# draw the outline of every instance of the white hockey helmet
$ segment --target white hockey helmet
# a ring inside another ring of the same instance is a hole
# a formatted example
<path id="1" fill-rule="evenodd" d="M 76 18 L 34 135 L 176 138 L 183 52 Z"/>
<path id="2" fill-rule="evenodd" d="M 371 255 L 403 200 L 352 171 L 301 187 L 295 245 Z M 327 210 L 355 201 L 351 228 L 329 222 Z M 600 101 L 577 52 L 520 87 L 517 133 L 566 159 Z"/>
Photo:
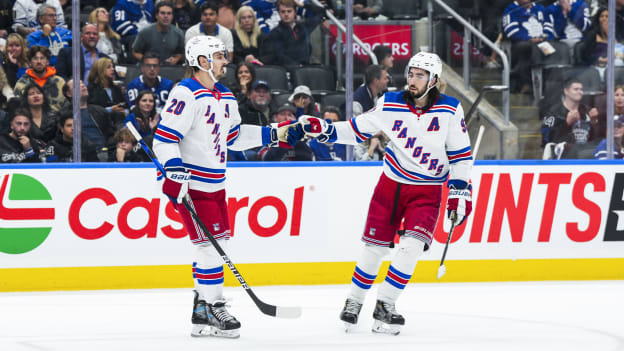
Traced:
<path id="1" fill-rule="evenodd" d="M 422 52 L 422 51 L 411 57 L 405 70 L 405 76 L 407 80 L 408 74 L 411 68 L 418 68 L 427 71 L 429 74 L 429 80 L 427 84 L 427 88 L 425 92 L 420 98 L 424 97 L 428 92 L 429 90 L 437 85 L 441 76 L 442 70 L 442 62 L 438 55 L 434 53 Z M 432 87 L 431 84 L 435 79 L 435 83 Z"/>
<path id="2" fill-rule="evenodd" d="M 188 61 L 188 65 L 192 67 L 196 67 L 203 71 L 208 72 L 216 83 L 216 80 L 211 72 L 212 70 L 213 55 L 218 52 L 222 52 L 227 59 L 229 57 L 222 41 L 216 37 L 204 35 L 199 35 L 194 37 L 193 37 L 186 43 L 185 48 L 186 60 Z M 202 68 L 199 63 L 199 57 L 204 56 L 211 65 L 209 70 Z"/>

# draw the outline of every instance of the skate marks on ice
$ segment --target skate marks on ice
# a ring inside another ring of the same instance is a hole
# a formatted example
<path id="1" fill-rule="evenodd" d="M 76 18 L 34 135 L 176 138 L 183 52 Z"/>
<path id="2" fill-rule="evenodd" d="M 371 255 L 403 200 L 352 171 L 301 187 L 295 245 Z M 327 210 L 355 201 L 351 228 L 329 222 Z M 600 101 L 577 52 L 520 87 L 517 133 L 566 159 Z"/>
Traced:
<path id="1" fill-rule="evenodd" d="M 338 317 L 348 290 L 346 285 L 330 286 L 258 287 L 258 294 L 279 304 L 303 306 L 303 316 L 296 320 L 283 320 L 262 315 L 239 287 L 225 288 L 231 312 L 242 323 L 240 339 L 211 338 L 190 338 L 192 299 L 191 289 L 21 293 L 0 293 L 0 350 L 18 351 L 131 350 L 219 350 L 374 350 L 496 350 L 624 350 L 624 304 L 621 299 L 624 294 L 624 281 L 607 282 L 436 284 L 409 284 L 395 307 L 405 317 L 406 323 L 398 336 L 371 333 L 376 286 L 368 294 L 357 325 L 348 334 Z"/>

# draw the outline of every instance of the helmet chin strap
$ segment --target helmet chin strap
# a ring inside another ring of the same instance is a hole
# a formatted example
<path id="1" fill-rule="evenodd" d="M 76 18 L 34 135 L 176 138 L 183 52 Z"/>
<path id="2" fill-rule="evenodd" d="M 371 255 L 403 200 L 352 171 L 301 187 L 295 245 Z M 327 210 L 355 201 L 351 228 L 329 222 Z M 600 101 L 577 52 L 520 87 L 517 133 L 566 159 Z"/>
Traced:
<path id="1" fill-rule="evenodd" d="M 427 95 L 430 90 L 436 86 L 437 86 L 438 80 L 437 76 L 436 78 L 435 76 L 436 82 L 437 83 L 432 86 L 431 85 L 431 81 L 428 82 L 427 87 L 427 88 L 423 94 L 421 94 L 421 96 L 415 98 L 415 100 L 419 100 L 423 98 Z"/>
<path id="2" fill-rule="evenodd" d="M 210 63 L 210 69 L 208 70 L 204 68 L 200 65 L 198 65 L 198 67 L 200 70 L 205 72 L 209 74 L 214 83 L 218 82 L 218 81 L 215 77 L 212 71 L 213 69 L 213 64 L 212 62 L 208 62 Z"/>

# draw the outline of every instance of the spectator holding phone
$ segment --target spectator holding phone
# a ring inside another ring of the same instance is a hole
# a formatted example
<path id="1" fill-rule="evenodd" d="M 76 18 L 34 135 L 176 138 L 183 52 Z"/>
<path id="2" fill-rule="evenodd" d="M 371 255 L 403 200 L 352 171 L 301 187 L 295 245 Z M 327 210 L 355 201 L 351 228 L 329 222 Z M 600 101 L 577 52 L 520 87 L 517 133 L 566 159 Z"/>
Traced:
<path id="1" fill-rule="evenodd" d="M 110 58 L 99 58 L 93 65 L 87 79 L 89 96 L 88 100 L 88 104 L 99 105 L 105 107 L 108 112 L 126 115 L 127 113 L 125 100 L 121 88 L 113 83 L 115 76 L 115 71 L 113 63 Z"/>

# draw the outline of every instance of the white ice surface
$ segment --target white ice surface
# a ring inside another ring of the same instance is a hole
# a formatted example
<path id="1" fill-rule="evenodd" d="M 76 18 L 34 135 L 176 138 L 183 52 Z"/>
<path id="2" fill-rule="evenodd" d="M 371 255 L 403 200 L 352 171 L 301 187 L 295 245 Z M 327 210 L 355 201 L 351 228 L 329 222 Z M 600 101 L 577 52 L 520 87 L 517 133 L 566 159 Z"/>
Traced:
<path id="1" fill-rule="evenodd" d="M 189 336 L 192 295 L 190 289 L 123 290 L 33 293 L 0 293 L 0 351 L 47 350 L 71 351 L 162 350 L 186 351 L 201 350 L 226 351 L 247 350 L 374 350 L 378 351 L 423 350 L 431 351 L 444 350 L 532 350 L 599 351 L 624 350 L 624 281 L 590 281 L 584 282 L 473 283 L 410 284 L 399 300 L 396 309 L 406 317 L 406 324 L 399 336 L 373 334 L 370 330 L 372 309 L 377 287 L 373 287 L 363 308 L 357 330 L 346 335 L 338 316 L 348 289 L 347 285 L 313 286 L 253 287 L 256 294 L 265 302 L 287 306 L 297 305 L 303 307 L 303 317 L 295 320 L 276 319 L 260 313 L 241 287 L 226 288 L 226 294 L 232 306 L 229 310 L 242 322 L 241 339 L 193 338 Z"/>

